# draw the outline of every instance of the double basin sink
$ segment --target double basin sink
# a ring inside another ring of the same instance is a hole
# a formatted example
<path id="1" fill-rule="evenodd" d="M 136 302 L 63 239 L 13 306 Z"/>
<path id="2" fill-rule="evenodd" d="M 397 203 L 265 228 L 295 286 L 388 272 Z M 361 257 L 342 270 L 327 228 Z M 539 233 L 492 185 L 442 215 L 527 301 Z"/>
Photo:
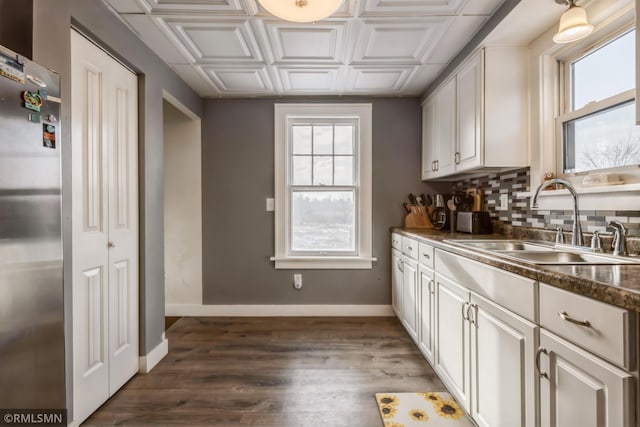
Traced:
<path id="1" fill-rule="evenodd" d="M 640 258 L 619 257 L 611 255 L 589 252 L 589 248 L 583 248 L 564 245 L 555 245 L 549 242 L 543 241 L 499 240 L 465 240 L 447 239 L 446 242 L 469 249 L 478 250 L 538 265 L 572 265 L 577 264 L 600 265 L 635 264 L 640 264 Z"/>

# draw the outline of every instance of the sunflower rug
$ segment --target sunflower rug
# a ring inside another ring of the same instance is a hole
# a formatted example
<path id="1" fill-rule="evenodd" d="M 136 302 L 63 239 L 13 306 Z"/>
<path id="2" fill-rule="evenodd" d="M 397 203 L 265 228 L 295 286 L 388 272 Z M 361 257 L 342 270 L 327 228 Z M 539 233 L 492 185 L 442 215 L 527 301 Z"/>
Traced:
<path id="1" fill-rule="evenodd" d="M 375 395 L 379 411 L 385 427 L 473 427 L 473 425 L 449 393 L 443 392 L 428 392 L 426 393 L 379 393 Z"/>

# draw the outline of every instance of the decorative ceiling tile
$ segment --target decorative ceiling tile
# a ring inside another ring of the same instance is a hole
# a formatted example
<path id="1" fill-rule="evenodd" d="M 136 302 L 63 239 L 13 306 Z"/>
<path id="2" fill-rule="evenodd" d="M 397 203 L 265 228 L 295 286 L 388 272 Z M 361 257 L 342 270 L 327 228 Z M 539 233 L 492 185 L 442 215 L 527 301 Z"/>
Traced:
<path id="1" fill-rule="evenodd" d="M 445 37 L 442 37 L 437 46 L 431 53 L 428 59 L 428 63 L 448 63 L 459 53 L 469 40 L 469 36 L 476 33 L 488 19 L 488 17 L 482 16 L 459 16 L 452 19 L 451 25 L 447 28 Z"/>
<path id="2" fill-rule="evenodd" d="M 247 11 L 242 6 L 241 0 L 135 0 L 146 3 L 148 8 L 151 12 L 160 14 L 167 13 L 190 14 L 203 12 L 215 15 L 225 14 L 232 15 L 246 15 Z"/>
<path id="3" fill-rule="evenodd" d="M 483 0 L 362 0 L 361 5 L 360 16 L 364 17 L 375 16 L 397 17 L 398 16 L 441 16 L 446 15 L 450 16 L 457 15 L 466 1 L 474 2 L 475 1 L 485 1 Z"/>
<path id="4" fill-rule="evenodd" d="M 267 13 L 256 0 L 102 0 L 158 55 L 162 58 L 201 96 L 224 97 L 308 95 L 376 95 L 419 96 L 505 0 L 345 0 L 335 15 L 316 23 L 302 24 L 283 21 Z"/>
<path id="5" fill-rule="evenodd" d="M 220 91 L 213 81 L 212 77 L 203 70 L 202 67 L 190 65 L 173 65 L 172 68 L 191 88 L 202 96 L 209 97 L 220 96 Z"/>
<path id="6" fill-rule="evenodd" d="M 193 58 L 192 62 L 199 63 L 222 62 L 257 62 L 262 61 L 262 56 L 247 20 L 195 20 L 187 21 L 183 20 L 165 19 L 166 24 L 179 42 L 179 46 L 187 57 Z"/>
<path id="7" fill-rule="evenodd" d="M 502 3 L 502 0 L 469 0 L 461 12 L 462 15 L 482 15 L 489 16 L 493 14 Z"/>
<path id="8" fill-rule="evenodd" d="M 151 11 L 151 10 L 148 4 L 145 0 L 105 0 L 106 3 L 115 10 L 118 14 L 137 13 L 147 13 Z"/>
<path id="9" fill-rule="evenodd" d="M 278 68 L 284 91 L 294 93 L 334 93 L 339 71 L 339 67 L 302 67 L 282 66 Z"/>
<path id="10" fill-rule="evenodd" d="M 417 64 L 423 63 L 442 37 L 452 18 L 446 17 L 433 17 L 416 20 L 365 20 L 359 39 L 356 43 L 352 58 L 354 63 L 361 63 L 365 62 Z"/>
<path id="11" fill-rule="evenodd" d="M 400 92 L 407 81 L 415 72 L 417 67 L 406 66 L 404 67 L 398 66 L 370 67 L 354 66 L 351 70 L 347 85 L 349 91 L 371 93 L 380 93 L 384 94 Z"/>
<path id="12" fill-rule="evenodd" d="M 278 21 L 266 21 L 264 25 L 270 46 L 272 46 L 274 53 L 274 59 L 275 63 L 296 62 L 331 62 L 335 63 L 342 62 L 344 58 L 345 33 L 347 29 L 346 21 L 330 22 L 323 21 L 312 26 Z"/>
<path id="13" fill-rule="evenodd" d="M 273 86 L 265 67 L 223 67 L 203 66 L 202 68 L 210 75 L 222 95 L 223 94 L 247 95 L 254 94 L 273 94 Z"/>
<path id="14" fill-rule="evenodd" d="M 147 14 L 126 14 L 122 16 L 124 20 L 133 30 L 153 51 L 170 64 L 188 64 L 192 62 L 191 57 L 185 49 L 177 36 L 161 18 L 157 18 Z"/>

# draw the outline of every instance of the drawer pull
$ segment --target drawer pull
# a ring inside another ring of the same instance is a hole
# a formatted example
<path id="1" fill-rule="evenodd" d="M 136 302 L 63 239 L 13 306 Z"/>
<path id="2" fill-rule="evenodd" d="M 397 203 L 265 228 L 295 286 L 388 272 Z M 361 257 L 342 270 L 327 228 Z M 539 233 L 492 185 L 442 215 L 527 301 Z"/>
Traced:
<path id="1" fill-rule="evenodd" d="M 558 312 L 559 317 L 568 322 L 581 326 L 589 327 L 591 326 L 589 321 L 588 320 L 582 321 L 571 318 L 566 312 Z"/>
<path id="2" fill-rule="evenodd" d="M 545 373 L 541 372 L 540 367 L 540 354 L 543 353 L 548 354 L 546 349 L 541 347 L 539 347 L 535 355 L 535 364 L 536 370 L 538 374 L 541 378 L 549 378 L 547 373 Z"/>
<path id="3" fill-rule="evenodd" d="M 411 251 L 413 251 L 413 248 L 410 246 L 408 246 L 408 250 Z"/>
<path id="4" fill-rule="evenodd" d="M 429 254 L 425 253 L 423 253 L 423 256 L 427 258 L 427 259 L 431 259 L 430 258 Z"/>

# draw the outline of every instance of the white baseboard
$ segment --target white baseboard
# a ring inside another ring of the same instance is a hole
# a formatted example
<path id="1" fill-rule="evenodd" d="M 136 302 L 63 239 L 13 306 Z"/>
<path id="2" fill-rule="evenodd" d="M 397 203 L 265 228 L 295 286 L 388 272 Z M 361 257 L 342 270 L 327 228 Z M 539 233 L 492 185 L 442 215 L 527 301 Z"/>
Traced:
<path id="1" fill-rule="evenodd" d="M 212 305 L 190 304 L 166 304 L 165 309 L 165 316 L 206 317 L 320 317 L 391 317 L 395 315 L 390 305 Z"/>
<path id="2" fill-rule="evenodd" d="M 139 373 L 149 373 L 157 364 L 163 358 L 168 354 L 168 341 L 165 337 L 165 335 L 163 332 L 161 344 L 159 344 L 145 356 L 139 357 Z"/>

